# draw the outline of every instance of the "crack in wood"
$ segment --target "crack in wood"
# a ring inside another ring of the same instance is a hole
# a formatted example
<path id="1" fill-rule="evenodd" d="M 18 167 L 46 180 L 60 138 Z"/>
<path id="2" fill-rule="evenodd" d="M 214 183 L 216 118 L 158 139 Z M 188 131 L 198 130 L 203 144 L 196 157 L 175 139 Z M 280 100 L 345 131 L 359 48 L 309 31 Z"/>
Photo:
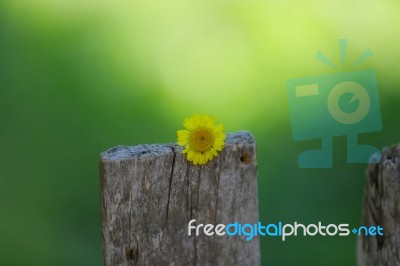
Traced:
<path id="1" fill-rule="evenodd" d="M 244 237 L 216 236 L 208 237 L 200 230 L 200 236 L 188 235 L 187 223 L 192 219 L 196 219 L 195 224 L 229 224 L 240 218 L 239 222 L 253 224 L 258 222 L 258 205 L 255 151 L 255 140 L 249 132 L 244 131 L 228 134 L 223 151 L 213 160 L 206 165 L 194 166 L 181 152 L 182 148 L 174 144 L 149 144 L 132 147 L 118 146 L 102 153 L 100 163 L 102 225 L 104 265 L 256 265 L 260 264 L 259 238 L 255 237 L 250 241 L 244 241 Z M 240 158 L 246 151 L 249 156 L 241 163 Z"/>
<path id="2" fill-rule="evenodd" d="M 173 147 L 171 147 L 171 149 L 173 153 L 172 163 L 170 176 L 169 183 L 168 192 L 168 196 L 166 216 L 166 224 L 168 224 L 169 209 L 169 205 L 170 201 L 171 193 L 172 180 L 174 172 L 175 164 L 175 158 L 176 156 L 175 151 Z"/>

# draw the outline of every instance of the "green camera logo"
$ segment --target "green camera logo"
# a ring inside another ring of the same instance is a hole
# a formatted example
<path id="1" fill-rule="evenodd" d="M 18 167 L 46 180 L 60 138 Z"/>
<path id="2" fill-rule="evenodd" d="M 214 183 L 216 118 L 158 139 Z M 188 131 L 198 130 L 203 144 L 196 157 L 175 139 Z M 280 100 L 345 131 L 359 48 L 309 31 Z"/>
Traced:
<path id="1" fill-rule="evenodd" d="M 332 137 L 347 135 L 347 163 L 368 163 L 373 154 L 374 162 L 380 161 L 380 154 L 378 149 L 372 146 L 358 144 L 358 134 L 382 130 L 382 125 L 375 71 L 369 70 L 362 70 L 364 71 L 342 72 L 333 74 L 311 77 L 291 79 L 287 81 L 287 88 L 293 139 L 299 141 L 321 138 L 321 149 L 305 151 L 299 155 L 298 160 L 299 168 L 332 168 Z M 342 59 L 343 64 L 348 40 L 339 40 Z M 353 65 L 357 65 L 373 54 L 368 49 Z M 320 61 L 335 67 L 333 63 L 319 52 L 316 57 Z"/>

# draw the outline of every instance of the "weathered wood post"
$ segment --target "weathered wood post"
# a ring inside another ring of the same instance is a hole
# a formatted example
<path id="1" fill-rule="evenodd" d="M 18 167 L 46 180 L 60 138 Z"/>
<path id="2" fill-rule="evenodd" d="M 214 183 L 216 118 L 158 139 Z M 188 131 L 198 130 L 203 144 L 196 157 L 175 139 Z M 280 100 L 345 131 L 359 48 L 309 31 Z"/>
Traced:
<path id="1" fill-rule="evenodd" d="M 195 224 L 228 224 L 236 222 L 254 224 L 258 222 L 257 169 L 255 140 L 249 132 L 243 131 L 227 135 L 224 149 L 215 159 L 203 166 L 194 166 L 181 154 L 182 148 L 174 144 L 139 145 L 134 147 L 118 146 L 102 153 L 100 161 L 103 249 L 105 265 L 260 265 L 259 237 L 246 241 L 244 236 L 207 236 L 201 231 L 199 236 L 188 235 L 188 221 L 195 219 Z"/>
<path id="2" fill-rule="evenodd" d="M 364 200 L 363 226 L 375 226 L 380 225 L 383 229 L 383 236 L 360 236 L 358 246 L 358 266 L 400 265 L 400 145 L 384 149 L 381 160 L 379 164 L 371 164 L 367 170 L 366 179 L 366 184 Z"/>

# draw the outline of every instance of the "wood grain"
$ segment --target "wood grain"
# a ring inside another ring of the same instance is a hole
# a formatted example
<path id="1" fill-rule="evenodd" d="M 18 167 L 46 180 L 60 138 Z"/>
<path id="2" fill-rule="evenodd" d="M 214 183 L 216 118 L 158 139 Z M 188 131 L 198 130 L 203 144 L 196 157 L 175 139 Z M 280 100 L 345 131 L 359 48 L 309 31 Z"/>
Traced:
<path id="1" fill-rule="evenodd" d="M 138 145 L 134 147 L 118 146 L 102 153 L 100 161 L 102 221 L 104 265 L 260 265 L 259 237 L 246 241 L 244 236 L 207 236 L 202 233 L 198 236 L 188 236 L 188 222 L 196 218 L 196 224 L 227 224 L 235 222 L 253 224 L 258 222 L 258 208 L 256 146 L 253 136 L 248 132 L 242 131 L 236 133 L 228 134 L 224 149 L 214 160 L 203 166 L 195 166 L 181 153 L 182 148 L 175 144 Z"/>
<path id="2" fill-rule="evenodd" d="M 366 184 L 364 200 L 364 204 L 363 225 L 368 227 L 380 225 L 383 229 L 383 236 L 360 236 L 358 246 L 358 266 L 400 265 L 400 145 L 389 148 L 384 149 L 381 160 L 379 164 L 371 164 L 367 170 L 366 179 Z"/>

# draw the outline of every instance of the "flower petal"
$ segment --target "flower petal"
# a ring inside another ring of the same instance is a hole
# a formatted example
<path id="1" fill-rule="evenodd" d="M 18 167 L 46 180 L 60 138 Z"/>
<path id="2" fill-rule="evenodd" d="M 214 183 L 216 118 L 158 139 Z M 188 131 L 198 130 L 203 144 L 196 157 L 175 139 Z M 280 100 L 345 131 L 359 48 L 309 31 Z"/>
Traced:
<path id="1" fill-rule="evenodd" d="M 199 153 L 198 157 L 199 155 L 199 163 L 200 165 L 204 165 L 206 163 L 205 160 L 204 155 L 201 153 Z"/>
<path id="2" fill-rule="evenodd" d="M 187 157 L 187 158 L 189 161 L 193 161 L 194 155 L 195 157 L 195 152 L 193 150 L 189 150 Z"/>
<path id="3" fill-rule="evenodd" d="M 182 153 L 188 153 L 191 148 L 189 144 L 188 143 L 183 151 L 182 149 Z"/>
<path id="4" fill-rule="evenodd" d="M 205 152 L 207 153 L 205 153 L 207 157 L 207 158 L 210 162 L 212 160 L 214 156 L 209 149 L 208 151 Z"/>
<path id="5" fill-rule="evenodd" d="M 199 155 L 196 151 L 196 153 L 194 153 L 193 162 L 194 165 L 197 165 L 199 160 Z"/>

